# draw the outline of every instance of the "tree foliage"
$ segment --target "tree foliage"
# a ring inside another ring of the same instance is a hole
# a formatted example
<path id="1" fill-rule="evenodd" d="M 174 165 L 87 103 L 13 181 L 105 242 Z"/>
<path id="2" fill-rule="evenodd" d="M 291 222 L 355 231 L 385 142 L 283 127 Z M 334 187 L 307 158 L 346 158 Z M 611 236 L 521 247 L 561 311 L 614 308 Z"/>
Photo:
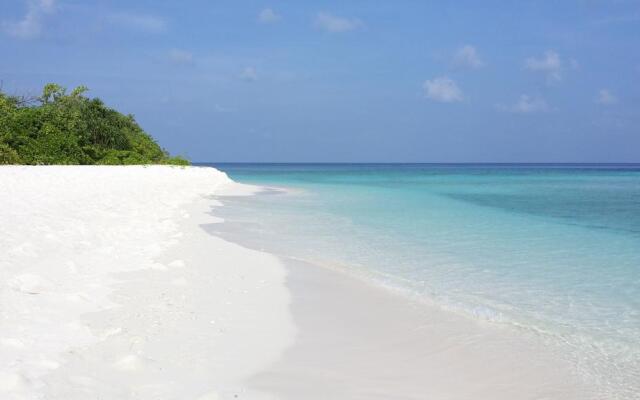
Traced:
<path id="1" fill-rule="evenodd" d="M 132 115 L 124 115 L 108 107 L 100 99 L 86 97 L 87 88 L 81 85 L 69 93 L 61 86 L 50 83 L 45 86 L 40 97 L 33 99 L 22 98 L 8 95 L 0 91 L 0 164 L 103 164 L 114 165 L 137 164 L 165 164 L 188 165 L 188 161 L 181 157 L 172 157 L 149 135 L 139 126 Z"/>

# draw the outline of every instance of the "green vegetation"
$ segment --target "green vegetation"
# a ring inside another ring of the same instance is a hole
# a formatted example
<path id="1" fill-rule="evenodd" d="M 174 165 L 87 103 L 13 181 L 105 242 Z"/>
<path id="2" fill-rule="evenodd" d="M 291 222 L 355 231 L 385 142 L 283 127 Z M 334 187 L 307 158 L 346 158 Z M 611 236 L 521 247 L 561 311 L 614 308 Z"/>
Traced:
<path id="1" fill-rule="evenodd" d="M 31 99 L 7 95 L 0 90 L 0 164 L 80 164 L 87 165 L 96 164 L 117 165 L 140 164 L 158 164 L 189 165 L 189 161 L 181 157 L 171 157 L 137 123 L 132 115 L 124 115 L 108 107 L 98 98 L 89 98 L 84 95 L 88 88 L 81 86 L 68 93 L 66 89 L 56 84 L 47 84 L 44 88 L 41 96 Z"/>

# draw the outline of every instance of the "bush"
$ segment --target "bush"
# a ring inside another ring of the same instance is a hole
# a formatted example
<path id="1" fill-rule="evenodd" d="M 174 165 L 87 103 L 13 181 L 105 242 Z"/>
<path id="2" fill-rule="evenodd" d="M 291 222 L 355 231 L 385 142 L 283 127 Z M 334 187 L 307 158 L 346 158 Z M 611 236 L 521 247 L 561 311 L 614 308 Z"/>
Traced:
<path id="1" fill-rule="evenodd" d="M 31 164 L 100 164 L 111 165 L 158 164 L 189 165 L 189 161 L 181 157 L 170 157 L 168 153 L 159 146 L 157 142 L 140 127 L 132 115 L 124 115 L 108 107 L 98 98 L 91 99 L 85 96 L 86 87 L 80 86 L 68 94 L 64 88 L 55 84 L 49 84 L 44 87 L 41 97 L 30 99 L 8 96 L 0 91 L 0 164 L 14 163 Z"/>
<path id="2" fill-rule="evenodd" d="M 190 163 L 187 159 L 180 156 L 176 156 L 172 157 L 169 157 L 164 160 L 163 160 L 162 164 L 172 165 L 185 166 L 191 165 L 190 164 Z"/>
<path id="3" fill-rule="evenodd" d="M 23 164 L 17 152 L 6 144 L 0 142 L 0 165 Z"/>

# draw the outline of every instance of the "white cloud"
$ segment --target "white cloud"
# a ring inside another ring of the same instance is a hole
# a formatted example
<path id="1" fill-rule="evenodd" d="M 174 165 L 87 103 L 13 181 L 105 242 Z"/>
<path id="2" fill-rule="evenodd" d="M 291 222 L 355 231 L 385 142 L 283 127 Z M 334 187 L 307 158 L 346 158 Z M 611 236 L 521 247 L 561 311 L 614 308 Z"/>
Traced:
<path id="1" fill-rule="evenodd" d="M 559 55 L 553 51 L 548 51 L 540 58 L 531 57 L 525 60 L 525 68 L 532 71 L 545 73 L 550 80 L 559 81 L 562 79 L 562 61 Z"/>
<path id="2" fill-rule="evenodd" d="M 475 47 L 470 45 L 465 45 L 459 48 L 454 56 L 453 61 L 455 65 L 460 67 L 477 68 L 484 66 L 484 62 L 480 58 Z"/>
<path id="3" fill-rule="evenodd" d="M 171 49 L 168 54 L 168 57 L 170 61 L 176 64 L 193 64 L 193 54 L 189 51 L 178 49 Z"/>
<path id="4" fill-rule="evenodd" d="M 462 92 L 455 82 L 449 78 L 445 77 L 438 77 L 431 80 L 426 80 L 423 85 L 426 97 L 436 101 L 444 102 L 448 103 L 462 101 L 464 98 Z"/>
<path id="5" fill-rule="evenodd" d="M 163 18 L 151 15 L 126 13 L 117 13 L 109 16 L 108 18 L 110 22 L 123 27 L 148 33 L 161 33 L 166 31 L 167 26 L 166 22 Z"/>
<path id="6" fill-rule="evenodd" d="M 550 108 L 543 98 L 537 97 L 532 97 L 523 93 L 515 104 L 507 106 L 502 105 L 498 105 L 497 108 L 502 111 L 524 114 L 534 113 L 541 112 L 545 112 L 550 110 Z"/>
<path id="7" fill-rule="evenodd" d="M 318 13 L 314 22 L 314 26 L 319 29 L 325 30 L 326 32 L 335 33 L 344 32 L 358 29 L 363 27 L 364 25 L 362 21 L 358 19 L 352 19 L 341 17 L 335 16 L 331 14 L 323 12 Z"/>
<path id="8" fill-rule="evenodd" d="M 43 27 L 43 20 L 46 15 L 55 12 L 55 0 L 27 0 L 27 11 L 23 18 L 16 22 L 3 22 L 3 27 L 6 33 L 17 38 L 26 39 L 35 38 L 41 34 Z"/>
<path id="9" fill-rule="evenodd" d="M 252 67 L 245 67 L 238 77 L 243 80 L 249 82 L 256 81 L 258 78 L 256 70 Z"/>
<path id="10" fill-rule="evenodd" d="M 596 103 L 604 105 L 612 105 L 617 103 L 618 101 L 617 97 L 608 90 L 606 89 L 601 89 L 598 93 L 596 99 L 595 98 Z"/>
<path id="11" fill-rule="evenodd" d="M 271 8 L 264 8 L 258 15 L 258 21 L 266 24 L 275 23 L 281 20 L 281 16 L 273 11 Z"/>

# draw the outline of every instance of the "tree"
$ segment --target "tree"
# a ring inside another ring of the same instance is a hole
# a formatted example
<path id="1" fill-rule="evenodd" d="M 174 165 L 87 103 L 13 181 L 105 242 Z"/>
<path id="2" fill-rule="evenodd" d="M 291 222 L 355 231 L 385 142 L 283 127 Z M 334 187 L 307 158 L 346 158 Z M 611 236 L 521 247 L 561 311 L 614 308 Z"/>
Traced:
<path id="1" fill-rule="evenodd" d="M 170 157 L 168 153 L 158 145 L 156 141 L 142 129 L 131 115 L 125 115 L 108 107 L 99 98 L 89 98 L 84 94 L 89 90 L 84 86 L 77 87 L 68 94 L 65 87 L 51 83 L 44 86 L 42 93 L 35 103 L 30 101 L 21 101 L 18 97 L 6 95 L 0 91 L 0 163 L 49 164 L 166 164 L 188 165 L 189 161 L 180 157 Z"/>

